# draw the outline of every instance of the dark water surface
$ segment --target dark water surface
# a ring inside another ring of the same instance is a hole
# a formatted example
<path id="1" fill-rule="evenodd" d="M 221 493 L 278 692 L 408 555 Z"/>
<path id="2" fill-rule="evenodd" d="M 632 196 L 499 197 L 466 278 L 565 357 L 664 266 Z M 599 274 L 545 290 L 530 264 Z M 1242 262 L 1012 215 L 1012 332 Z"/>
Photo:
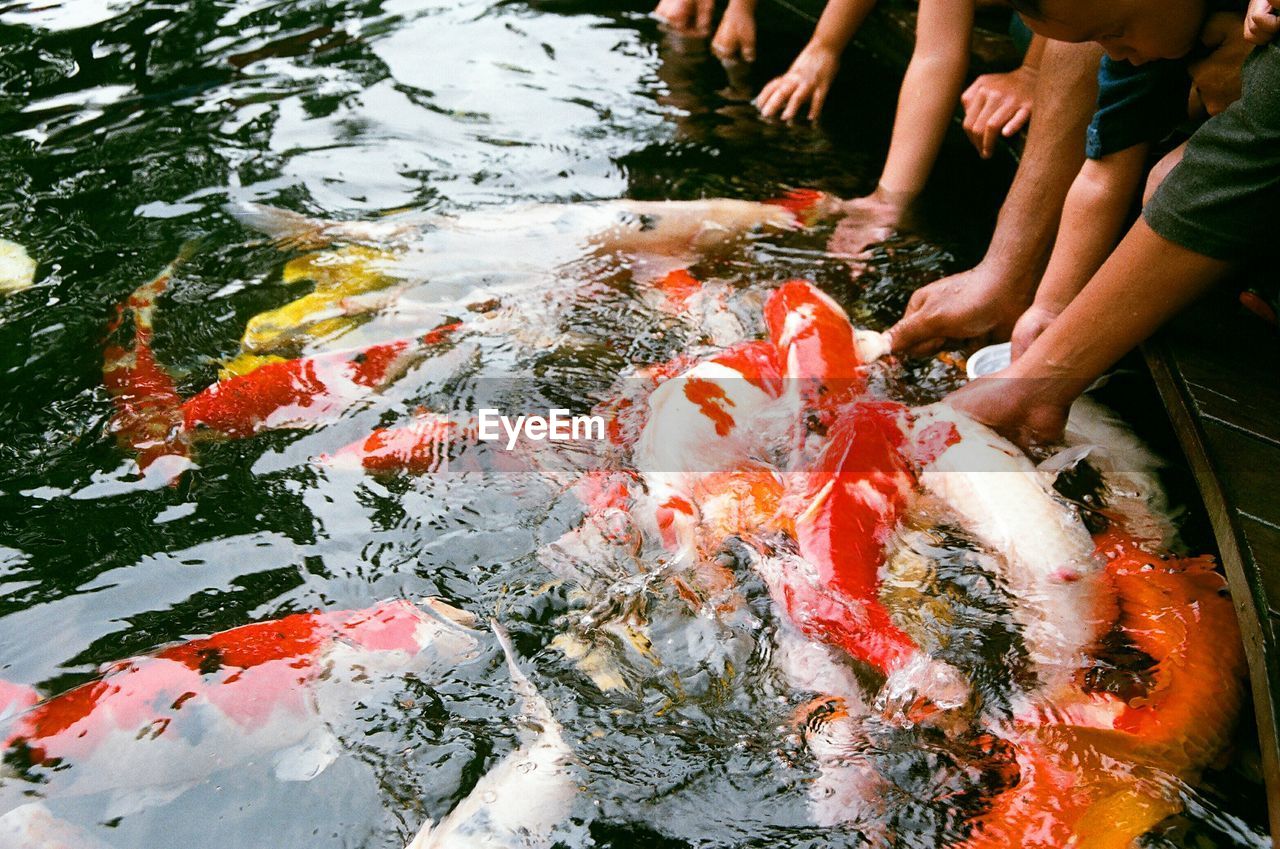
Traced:
<path id="1" fill-rule="evenodd" d="M 587 768 L 574 843 L 617 846 L 858 845 L 857 831 L 809 827 L 802 792 L 811 768 L 788 741 L 792 699 L 755 656 L 728 693 L 679 695 L 659 672 L 629 696 L 603 696 L 549 644 L 574 602 L 536 561 L 536 550 L 573 522 L 573 507 L 554 486 L 517 476 L 483 485 L 465 476 L 365 479 L 319 469 L 306 461 L 432 399 L 478 392 L 464 368 L 397 394 L 381 409 L 314 434 L 279 433 L 200 447 L 198 468 L 175 487 L 147 488 L 107 429 L 113 403 L 102 385 L 102 339 L 114 306 L 192 242 L 195 251 L 158 307 L 156 353 L 188 395 L 211 383 L 250 317 L 304 293 L 279 281 L 285 256 L 225 215 L 228 201 L 264 201 L 328 218 L 362 219 L 405 208 L 452 212 L 524 202 L 774 196 L 788 186 L 814 186 L 848 196 L 872 189 L 888 133 L 894 82 L 869 60 L 855 57 L 823 129 L 764 124 L 700 47 L 666 42 L 642 6 L 624 4 L 319 0 L 194 2 L 0 1 L 0 236 L 24 244 L 39 263 L 36 287 L 0 301 L 0 677 L 56 693 L 90 678 L 99 665 L 198 635 L 313 608 L 355 608 L 397 596 L 441 595 L 460 607 L 507 620 Z M 57 812 L 117 847 L 399 846 L 426 817 L 440 818 L 514 741 L 513 696 L 492 652 L 437 682 L 388 684 L 351 709 L 338 761 L 311 782 L 277 782 L 267 762 L 231 766 L 177 796 L 115 819 L 101 796 L 59 801 Z M 899 313 L 911 289 L 975 259 L 1008 171 L 949 145 L 918 233 L 878 248 L 861 278 L 821 254 L 824 232 L 764 240 L 702 271 L 750 285 L 804 275 L 842 299 L 858 323 L 881 327 Z M 606 295 L 571 307 L 564 342 L 488 355 L 524 380 L 526 393 L 587 408 L 628 364 L 663 361 L 684 348 L 685 338 Z M 1197 798 L 1202 810 L 1165 828 L 1164 846 L 1259 845 L 1262 815 L 1248 757 Z M 926 802 L 941 754 L 905 733 L 884 741 L 884 763 L 911 796 L 895 829 L 899 845 L 935 846 L 957 833 L 957 800 Z M 907 387 L 922 401 L 947 384 L 939 364 L 917 364 Z M 1001 603 L 974 590 L 975 617 Z"/>

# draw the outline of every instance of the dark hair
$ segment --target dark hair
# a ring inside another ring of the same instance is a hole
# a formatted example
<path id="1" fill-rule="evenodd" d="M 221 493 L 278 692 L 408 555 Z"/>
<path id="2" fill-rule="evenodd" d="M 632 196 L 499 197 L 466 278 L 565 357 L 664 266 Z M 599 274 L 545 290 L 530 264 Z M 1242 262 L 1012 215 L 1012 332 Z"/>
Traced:
<path id="1" fill-rule="evenodd" d="M 1041 0 L 1009 0 L 1009 5 L 1018 13 L 1027 15 L 1031 17 L 1042 17 L 1042 9 Z"/>

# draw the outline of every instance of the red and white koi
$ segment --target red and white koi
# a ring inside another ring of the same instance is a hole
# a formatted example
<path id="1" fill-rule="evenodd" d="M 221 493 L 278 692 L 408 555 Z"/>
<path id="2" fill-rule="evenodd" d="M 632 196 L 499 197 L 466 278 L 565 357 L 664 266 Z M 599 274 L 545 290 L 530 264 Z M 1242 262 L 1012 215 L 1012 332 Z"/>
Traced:
<path id="1" fill-rule="evenodd" d="M 367 609 L 295 614 L 276 620 L 248 625 L 175 645 L 154 654 L 110 664 L 99 678 L 32 706 L 9 721 L 2 737 L 6 764 L 25 764 L 24 773 L 41 777 L 40 795 L 113 794 L 109 816 L 122 816 L 147 803 L 174 797 L 215 772 L 276 753 L 276 776 L 285 780 L 307 780 L 322 771 L 340 753 L 329 723 L 348 711 L 359 690 L 368 691 L 370 676 L 443 671 L 474 655 L 477 646 L 470 615 L 433 598 L 421 606 L 401 600 L 382 603 Z"/>

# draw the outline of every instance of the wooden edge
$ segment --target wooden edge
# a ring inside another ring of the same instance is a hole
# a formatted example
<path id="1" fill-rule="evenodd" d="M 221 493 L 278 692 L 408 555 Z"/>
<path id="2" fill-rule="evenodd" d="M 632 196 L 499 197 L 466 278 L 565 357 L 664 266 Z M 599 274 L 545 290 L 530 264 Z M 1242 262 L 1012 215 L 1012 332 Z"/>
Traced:
<path id="1" fill-rule="evenodd" d="M 1280 694 L 1280 664 L 1269 664 L 1267 653 L 1276 651 L 1268 635 L 1265 603 L 1260 607 L 1246 567 L 1246 544 L 1207 453 L 1204 434 L 1191 408 L 1180 379 L 1169 361 L 1169 356 L 1161 337 L 1143 345 L 1142 352 L 1193 474 L 1209 516 L 1240 625 L 1249 671 L 1267 793 L 1268 809 L 1272 839 L 1280 844 L 1280 730 L 1280 715 L 1276 713 L 1275 694 Z"/>

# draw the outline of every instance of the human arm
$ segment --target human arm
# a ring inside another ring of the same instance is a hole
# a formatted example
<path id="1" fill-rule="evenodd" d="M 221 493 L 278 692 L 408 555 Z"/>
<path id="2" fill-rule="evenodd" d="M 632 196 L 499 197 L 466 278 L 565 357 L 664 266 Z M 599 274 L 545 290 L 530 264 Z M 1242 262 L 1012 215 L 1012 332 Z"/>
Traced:
<path id="1" fill-rule="evenodd" d="M 1220 279 L 1230 267 L 1225 261 L 1210 258 L 1161 237 L 1140 219 L 1080 294 L 1014 363 L 994 376 L 976 380 L 948 397 L 949 404 L 1025 446 L 1053 441 L 1060 438 L 1070 404 L 1105 370 Z"/>
<path id="2" fill-rule="evenodd" d="M 893 228 L 898 226 L 925 185 L 952 116 L 968 66 L 974 10 L 973 0 L 923 0 L 919 7 L 915 47 L 901 86 L 888 155 L 875 190 L 869 195 L 847 201 L 845 218 L 839 223 L 828 244 L 829 251 L 838 255 L 858 257 L 868 246 L 886 238 Z"/>
<path id="3" fill-rule="evenodd" d="M 1047 267 L 1032 304 L 1018 320 L 1012 335 L 1012 355 L 1015 360 L 1071 302 L 1104 262 L 1121 234 L 1142 177 L 1149 145 L 1139 144 L 1098 159 L 1086 160 L 1069 191 L 1063 209 L 1061 226 Z"/>
<path id="4" fill-rule="evenodd" d="M 1021 67 L 1007 73 L 987 74 L 977 77 L 960 97 L 965 113 L 963 128 L 982 157 L 989 158 L 994 152 L 997 139 L 1002 136 L 1008 138 L 1020 131 L 1030 119 L 1040 65 L 1047 40 L 1038 35 L 1033 37 Z"/>
<path id="5" fill-rule="evenodd" d="M 926 285 L 913 295 L 902 320 L 890 330 L 894 351 L 922 354 L 938 349 L 946 339 L 980 338 L 992 333 L 1006 338 L 1019 315 L 1025 310 L 1047 260 L 1067 192 L 1084 159 L 1084 134 L 1096 101 L 1098 63 L 1102 52 L 1094 44 L 1047 43 L 1036 88 L 1035 109 L 1039 115 L 1053 115 L 1053 120 L 1032 122 L 1017 173 L 998 217 L 992 240 L 982 261 L 973 269 Z"/>
<path id="6" fill-rule="evenodd" d="M 755 0 L 729 0 L 711 44 L 713 52 L 724 62 L 738 58 L 746 62 L 754 62 L 756 49 Z"/>
<path id="7" fill-rule="evenodd" d="M 678 34 L 694 37 L 704 37 L 710 34 L 715 0 L 661 0 L 652 14 Z"/>
<path id="8" fill-rule="evenodd" d="M 1280 29 L 1280 0 L 1251 0 L 1246 17 L 1244 27 L 1244 36 L 1249 42 L 1259 45 L 1266 44 L 1273 40 Z"/>
<path id="9" fill-rule="evenodd" d="M 808 118 L 812 121 L 819 116 L 839 66 L 842 53 L 874 4 L 874 0 L 829 0 L 821 15 L 812 37 L 785 74 L 767 83 L 755 100 L 756 106 L 764 117 L 780 116 L 785 122 L 794 119 L 805 105 L 809 103 Z"/>

